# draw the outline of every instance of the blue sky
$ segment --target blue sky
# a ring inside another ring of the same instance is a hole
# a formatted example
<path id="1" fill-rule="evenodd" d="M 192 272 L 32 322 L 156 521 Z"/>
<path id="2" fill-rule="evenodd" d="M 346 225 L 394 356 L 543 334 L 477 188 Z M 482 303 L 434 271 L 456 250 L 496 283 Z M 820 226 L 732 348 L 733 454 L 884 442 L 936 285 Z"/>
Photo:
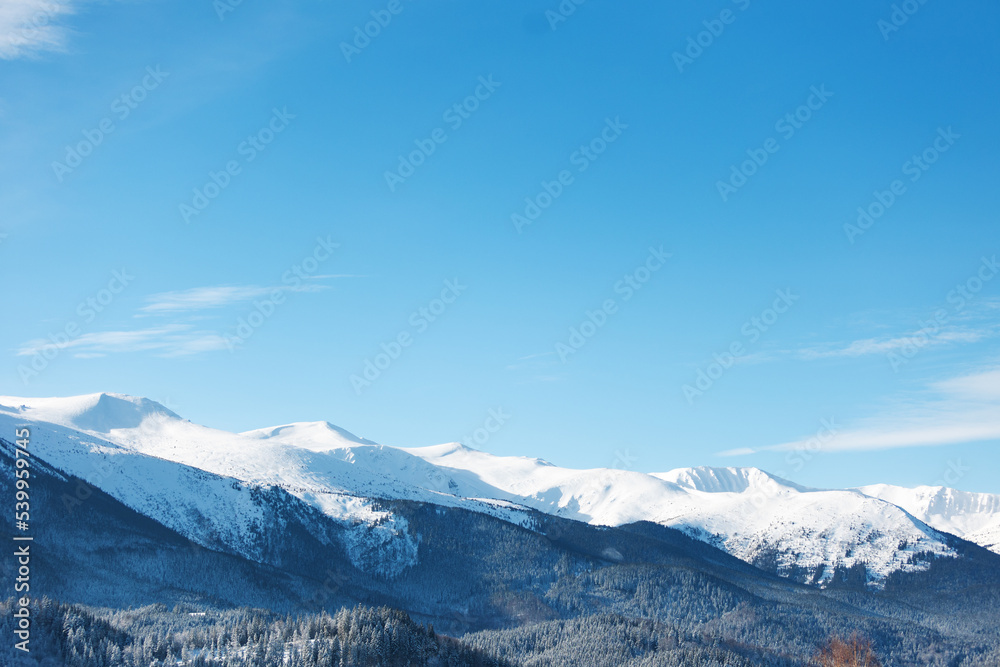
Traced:
<path id="1" fill-rule="evenodd" d="M 1000 302 L 996 119 L 1000 8 L 993 3 L 761 3 L 455 2 L 410 0 L 346 3 L 105 2 L 20 0 L 0 9 L 0 261 L 6 324 L 0 332 L 2 394 L 35 396 L 115 391 L 155 398 L 191 420 L 233 431 L 304 420 L 328 420 L 384 444 L 416 446 L 459 440 L 498 454 L 536 456 L 571 467 L 616 466 L 651 472 L 692 465 L 755 465 L 813 486 L 946 484 L 1000 493 Z"/>

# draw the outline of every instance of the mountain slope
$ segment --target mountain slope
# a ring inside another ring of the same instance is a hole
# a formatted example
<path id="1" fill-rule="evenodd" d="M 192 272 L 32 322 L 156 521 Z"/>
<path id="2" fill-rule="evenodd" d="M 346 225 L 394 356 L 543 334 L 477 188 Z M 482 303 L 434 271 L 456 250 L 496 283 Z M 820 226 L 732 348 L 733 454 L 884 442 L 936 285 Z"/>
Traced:
<path id="1" fill-rule="evenodd" d="M 852 491 L 809 490 L 755 469 L 693 468 L 652 475 L 620 470 L 569 470 L 539 460 L 516 457 L 499 457 L 455 445 L 408 450 L 447 472 L 455 480 L 475 479 L 489 483 L 505 498 L 552 514 L 603 525 L 620 525 L 636 521 L 649 521 L 676 528 L 719 547 L 744 560 L 807 583 L 827 585 L 839 571 L 864 566 L 872 585 L 877 585 L 894 571 L 922 571 L 933 558 L 955 555 L 947 537 L 892 504 Z M 454 492 L 463 493 L 461 484 Z"/>
<path id="2" fill-rule="evenodd" d="M 240 434 L 246 437 L 259 440 L 270 440 L 308 449 L 312 451 L 321 452 L 333 450 L 356 445 L 377 445 L 377 443 L 357 436 L 343 429 L 328 422 L 299 422 L 281 426 L 249 431 Z"/>
<path id="3" fill-rule="evenodd" d="M 990 524 L 965 535 L 964 538 L 970 541 L 985 547 L 996 553 L 1000 554 L 1000 517 Z"/>
<path id="4" fill-rule="evenodd" d="M 63 472 L 87 481 L 79 490 L 62 498 L 60 508 L 69 513 L 84 503 L 94 487 L 199 545 L 272 565 L 282 564 L 287 548 L 287 535 L 296 536 L 295 543 L 310 543 L 318 553 L 335 552 L 345 553 L 358 568 L 372 572 L 394 573 L 408 566 L 415 559 L 416 545 L 404 526 L 392 516 L 374 509 L 369 499 L 342 493 L 311 493 L 300 488 L 298 496 L 287 489 L 288 476 L 279 475 L 276 483 L 256 475 L 227 475 L 224 471 L 232 466 L 242 473 L 255 468 L 243 466 L 237 451 L 211 451 L 212 443 L 195 439 L 192 444 L 203 449 L 194 456 L 204 467 L 173 460 L 181 452 L 193 451 L 181 444 L 185 433 L 200 433 L 200 428 L 141 400 L 99 394 L 60 404 L 54 401 L 41 401 L 42 409 L 32 409 L 21 402 L 13 409 L 7 397 L 0 398 L 0 415 L 0 432 L 13 433 L 17 425 L 29 426 L 32 455 Z M 272 451 L 256 452 L 257 457 L 272 456 L 277 466 L 290 465 L 281 459 L 282 447 L 274 447 Z M 99 423 L 107 432 L 81 431 L 62 424 Z M 179 441 L 157 436 L 157 426 L 168 423 Z M 116 428 L 108 416 L 123 417 L 127 428 Z M 220 432 L 224 444 L 241 438 Z M 35 421 L 40 415 L 61 422 Z M 154 434 L 148 438 L 138 436 L 145 430 Z M 135 415 L 141 418 L 138 426 L 133 427 Z"/>
<path id="5" fill-rule="evenodd" d="M 43 447 L 51 460 L 85 476 L 93 472 L 84 468 L 92 463 L 88 453 L 121 456 L 143 454 L 260 486 L 277 485 L 333 517 L 350 521 L 381 522 L 385 517 L 373 516 L 364 506 L 364 498 L 403 498 L 472 508 L 517 522 L 525 520 L 523 513 L 508 503 L 470 500 L 445 492 L 451 480 L 442 478 L 440 470 L 401 449 L 372 444 L 335 427 L 326 428 L 323 423 L 277 427 L 243 435 L 202 426 L 183 419 L 153 401 L 116 394 L 95 394 L 86 396 L 52 399 L 0 398 L 0 425 L 32 421 L 55 436 L 46 440 Z M 489 488 L 482 485 L 470 489 L 469 498 L 491 497 Z M 286 441 L 291 433 L 303 436 L 302 444 L 293 445 Z M 100 423 L 100 431 L 84 427 Z M 133 493 L 141 495 L 143 488 L 133 488 Z M 315 439 L 325 431 L 326 441 Z M 157 464 L 142 462 L 146 468 Z M 144 474 L 142 480 L 156 477 Z"/>
<path id="6" fill-rule="evenodd" d="M 97 460 L 105 467 L 126 461 L 136 470 L 130 474 L 103 474 L 103 489 L 169 526 L 200 540 L 218 534 L 222 543 L 240 545 L 249 558 L 259 557 L 250 547 L 264 517 L 259 508 L 227 490 L 225 480 L 210 483 L 211 492 L 201 501 L 190 491 L 192 468 L 262 488 L 274 485 L 344 525 L 359 526 L 360 553 L 375 543 L 397 554 L 394 568 L 407 567 L 407 532 L 395 517 L 372 509 L 370 498 L 411 500 L 483 513 L 532 528 L 531 510 L 597 525 L 617 526 L 644 521 L 677 528 L 753 564 L 806 583 L 828 586 L 840 573 L 861 567 L 870 586 L 878 586 L 893 572 L 924 571 L 935 558 L 956 556 L 951 539 L 892 503 L 856 491 L 810 490 L 752 468 L 691 468 L 654 475 L 615 469 L 572 470 L 527 457 L 499 457 L 456 444 L 408 449 L 378 445 L 325 422 L 303 422 L 236 434 L 193 424 L 149 400 L 107 393 L 62 399 L 26 399 L 0 396 L 0 421 L 32 420 L 51 435 L 43 445 L 46 456 L 72 473 L 87 476 Z M 228 507 L 215 520 L 186 525 L 210 513 L 208 507 Z M 155 480 L 169 480 L 153 497 L 149 494 Z M 183 464 L 184 469 L 167 466 L 166 461 Z"/>
<path id="7" fill-rule="evenodd" d="M 858 487 L 862 493 L 897 505 L 922 521 L 936 528 L 964 538 L 1000 553 L 1000 495 L 994 494 L 966 492 L 939 486 L 920 486 L 913 489 L 884 484 Z"/>
<path id="8" fill-rule="evenodd" d="M 873 594 L 847 590 L 822 591 L 781 580 L 672 529 L 647 523 L 609 529 L 538 513 L 533 531 L 477 512 L 410 501 L 377 502 L 376 509 L 398 518 L 418 539 L 419 557 L 413 565 L 390 577 L 370 576 L 337 553 L 299 535 L 300 528 L 276 526 L 279 539 L 295 546 L 282 552 L 280 567 L 261 565 L 236 556 L 193 547 L 184 537 L 132 510 L 96 488 L 73 513 L 51 510 L 85 483 L 35 458 L 34 497 L 49 509 L 35 531 L 39 551 L 33 563 L 32 595 L 56 596 L 63 601 L 113 607 L 184 603 L 188 609 L 225 609 L 237 603 L 299 614 L 348 604 L 389 605 L 452 635 L 494 629 L 476 636 L 477 645 L 509 651 L 533 665 L 572 649 L 584 655 L 614 647 L 607 664 L 621 664 L 615 656 L 636 656 L 635 665 L 704 663 L 703 648 L 715 651 L 720 664 L 800 665 L 829 633 L 858 630 L 875 639 L 893 664 L 915 664 L 932 651 L 946 664 L 958 664 L 957 658 L 989 651 L 1000 606 L 998 557 L 983 550 L 988 563 L 977 571 L 976 588 L 955 597 L 954 577 L 938 575 L 939 561 L 926 573 L 893 578 L 891 594 Z M 0 444 L 0 493 L 10 493 L 13 467 L 9 444 Z M 963 605 L 942 617 L 940 598 L 909 595 L 917 575 L 920 589 L 934 591 L 940 581 L 950 604 Z M 650 623 L 667 626 L 656 636 L 621 636 L 622 626 L 649 627 Z M 692 652 L 663 662 L 646 661 L 676 647 L 679 640 Z M 550 630 L 567 622 L 575 629 L 569 637 L 550 636 Z M 12 577 L 12 559 L 2 559 L 0 574 Z M 39 428 L 31 439 L 40 446 L 47 434 Z M 10 531 L 12 519 L 8 514 L 0 522 Z M 172 617 L 183 624 L 183 612 Z M 521 627 L 525 634 L 506 632 Z"/>
<path id="9" fill-rule="evenodd" d="M 33 508 L 30 534 L 32 541 L 30 592 L 33 599 L 47 597 L 102 606 L 122 608 L 145 602 L 199 601 L 223 607 L 234 605 L 260 606 L 289 611 L 303 606 L 315 588 L 315 583 L 263 564 L 201 546 L 173 530 L 127 506 L 92 484 L 55 469 L 33 452 L 31 459 L 30 496 Z M 13 497 L 14 446 L 0 438 L 0 495 Z M 18 562 L 12 558 L 1 558 L 0 575 L 12 581 Z M 12 514 L 5 513 L 0 519 L 0 525 L 8 535 L 15 534 Z M 348 604 L 352 599 L 344 592 L 337 599 Z"/>

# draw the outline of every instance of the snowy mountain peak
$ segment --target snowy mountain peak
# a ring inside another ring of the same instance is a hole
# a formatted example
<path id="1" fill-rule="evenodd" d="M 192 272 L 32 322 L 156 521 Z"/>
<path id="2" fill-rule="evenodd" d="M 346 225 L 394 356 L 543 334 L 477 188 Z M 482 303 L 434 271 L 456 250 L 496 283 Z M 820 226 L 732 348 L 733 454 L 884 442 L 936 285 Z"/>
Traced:
<path id="1" fill-rule="evenodd" d="M 499 470 L 515 471 L 514 474 L 520 476 L 524 474 L 533 473 L 539 468 L 555 468 L 554 464 L 543 459 L 523 456 L 501 456 L 466 446 L 458 442 L 445 443 L 447 444 L 402 449 L 434 464 L 450 468 L 473 469 L 484 466 Z"/>
<path id="2" fill-rule="evenodd" d="M 154 417 L 181 420 L 179 416 L 157 402 L 145 398 L 113 393 L 97 393 L 85 395 L 61 398 L 27 398 L 6 396 L 0 397 L 0 410 L 17 415 L 25 419 L 45 421 L 91 432 L 107 433 L 113 430 L 138 428 L 147 418 Z"/>
<path id="3" fill-rule="evenodd" d="M 289 424 L 252 430 L 240 434 L 246 437 L 261 440 L 269 440 L 279 443 L 302 448 L 317 452 L 324 452 L 359 445 L 376 445 L 377 443 L 355 435 L 347 430 L 325 421 L 297 422 Z"/>
<path id="4" fill-rule="evenodd" d="M 451 442 L 443 444 L 409 449 L 411 452 L 425 458 L 442 458 L 453 455 L 460 455 L 477 451 L 458 442 Z"/>
<path id="5" fill-rule="evenodd" d="M 997 516 L 989 523 L 982 527 L 968 533 L 963 536 L 967 540 L 974 542 L 996 553 L 1000 553 L 1000 516 Z"/>
<path id="6" fill-rule="evenodd" d="M 772 492 L 785 490 L 803 491 L 807 489 L 791 482 L 775 476 L 757 468 L 717 467 L 700 466 L 702 467 L 682 468 L 663 473 L 651 473 L 654 477 L 677 484 L 682 487 L 708 493 L 741 493 L 754 490 L 765 490 Z"/>
<path id="7" fill-rule="evenodd" d="M 922 486 L 908 488 L 885 484 L 875 484 L 856 489 L 864 494 L 894 504 L 926 523 L 940 529 L 968 539 L 982 530 L 995 535 L 985 541 L 995 546 L 997 540 L 995 536 L 1000 528 L 1000 494 L 967 492 L 940 486 Z M 975 539 L 980 545 L 985 542 Z"/>

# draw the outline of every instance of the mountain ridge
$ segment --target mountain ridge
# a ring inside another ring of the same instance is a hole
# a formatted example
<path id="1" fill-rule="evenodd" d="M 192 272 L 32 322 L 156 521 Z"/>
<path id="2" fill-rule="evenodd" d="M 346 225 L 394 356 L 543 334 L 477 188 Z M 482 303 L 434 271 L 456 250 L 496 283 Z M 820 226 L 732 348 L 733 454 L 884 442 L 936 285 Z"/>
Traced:
<path id="1" fill-rule="evenodd" d="M 98 458 L 106 465 L 130 460 L 146 483 L 125 484 L 126 474 L 103 480 L 114 494 L 151 505 L 165 524 L 184 531 L 182 521 L 159 507 L 148 489 L 161 476 L 170 477 L 155 464 L 137 456 L 175 462 L 219 476 L 266 487 L 274 484 L 323 513 L 347 524 L 382 526 L 386 545 L 407 531 L 370 507 L 371 498 L 410 500 L 477 511 L 529 528 L 531 510 L 596 525 L 619 526 L 644 521 L 675 528 L 748 562 L 809 584 L 828 585 L 838 571 L 863 565 L 869 585 L 877 587 L 893 572 L 925 570 L 936 557 L 957 557 L 948 535 L 900 505 L 854 490 L 809 489 L 754 468 L 689 468 L 654 474 L 612 469 L 575 470 L 530 457 L 500 457 L 454 443 L 420 448 L 402 448 L 377 444 L 326 422 L 300 422 L 235 434 L 191 423 L 153 401 L 117 394 L 94 394 L 63 399 L 1 398 L 0 407 L 0 418 L 50 424 L 51 441 L 45 446 L 75 474 L 85 476 Z M 179 491 L 167 505 L 191 503 Z M 216 520 L 222 532 L 234 530 L 221 516 Z M 234 509 L 233 516 L 249 516 Z"/>

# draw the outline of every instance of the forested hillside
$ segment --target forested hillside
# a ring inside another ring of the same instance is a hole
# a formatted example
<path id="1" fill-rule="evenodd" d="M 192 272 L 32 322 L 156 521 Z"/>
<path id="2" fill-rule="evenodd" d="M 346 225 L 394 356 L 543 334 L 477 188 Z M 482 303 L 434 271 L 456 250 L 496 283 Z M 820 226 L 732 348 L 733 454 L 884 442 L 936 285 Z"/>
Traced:
<path id="1" fill-rule="evenodd" d="M 515 663 L 496 659 L 457 640 L 435 634 L 433 629 L 415 624 L 405 613 L 387 608 L 356 607 L 339 611 L 334 615 L 282 616 L 259 610 L 204 611 L 196 612 L 179 607 L 169 612 L 163 604 L 129 611 L 89 610 L 44 599 L 32 606 L 34 629 L 30 655 L 25 655 L 5 641 L 0 649 L 0 665 L 33 664 L 67 667 L 157 667 L 169 665 L 233 667 L 317 667 L 321 666 L 394 667 L 429 665 L 466 665 L 480 667 L 506 667 Z M 0 602 L 0 632 L 6 637 L 13 636 L 12 602 Z"/>

